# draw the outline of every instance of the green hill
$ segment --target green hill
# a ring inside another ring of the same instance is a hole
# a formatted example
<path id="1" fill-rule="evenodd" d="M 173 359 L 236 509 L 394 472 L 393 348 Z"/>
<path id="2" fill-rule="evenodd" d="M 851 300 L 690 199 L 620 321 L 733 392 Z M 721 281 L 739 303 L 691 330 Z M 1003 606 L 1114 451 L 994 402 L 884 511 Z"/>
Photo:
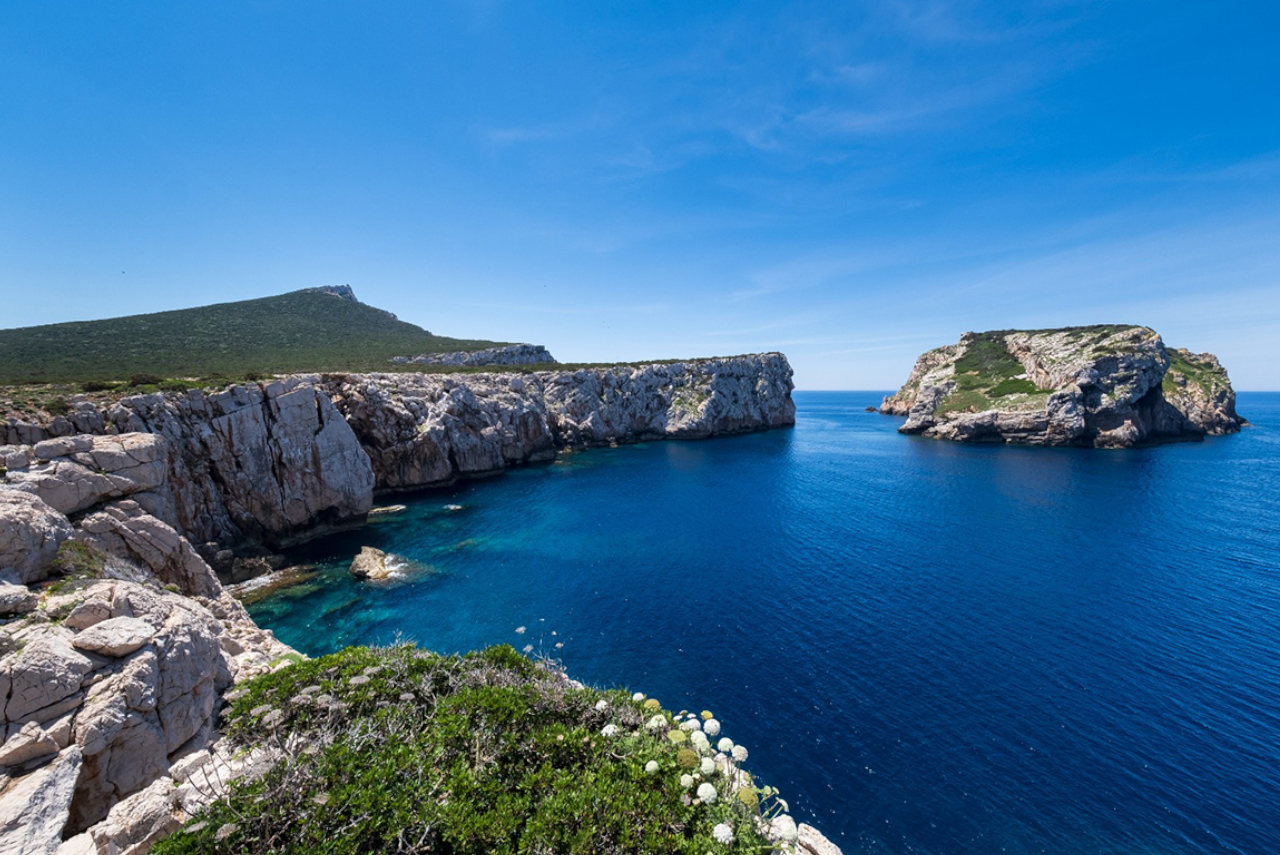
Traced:
<path id="1" fill-rule="evenodd" d="M 168 378 L 234 377 L 252 373 L 394 370 L 390 357 L 483 348 L 503 343 L 445 338 L 398 319 L 388 312 L 356 302 L 348 289 L 308 289 L 266 298 L 112 319 L 0 330 L 0 384 L 118 382 L 140 375 Z"/>

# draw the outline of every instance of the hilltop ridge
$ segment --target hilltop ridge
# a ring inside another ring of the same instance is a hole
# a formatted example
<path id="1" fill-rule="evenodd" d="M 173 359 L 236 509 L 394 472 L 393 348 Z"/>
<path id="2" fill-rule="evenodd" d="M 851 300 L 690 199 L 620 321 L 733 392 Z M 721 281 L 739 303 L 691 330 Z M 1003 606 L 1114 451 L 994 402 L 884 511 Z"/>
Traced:
<path id="1" fill-rule="evenodd" d="M 268 374 L 308 371 L 390 370 L 392 358 L 399 356 L 481 350 L 508 343 L 445 337 L 403 321 L 390 312 L 359 302 L 349 285 L 304 289 L 276 296 L 155 313 L 0 330 L 0 384 L 118 381 L 140 374 L 170 377 L 238 376 L 250 371 Z"/>

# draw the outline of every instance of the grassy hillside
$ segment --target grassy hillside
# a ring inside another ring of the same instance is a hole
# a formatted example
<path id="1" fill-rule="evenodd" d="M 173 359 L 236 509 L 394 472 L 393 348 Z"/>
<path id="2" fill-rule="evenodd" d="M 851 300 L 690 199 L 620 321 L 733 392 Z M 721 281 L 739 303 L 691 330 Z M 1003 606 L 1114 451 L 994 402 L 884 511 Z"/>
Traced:
<path id="1" fill-rule="evenodd" d="M 87 381 L 121 381 L 143 373 L 160 378 L 230 376 L 306 371 L 392 370 L 390 357 L 483 348 L 501 343 L 445 338 L 399 320 L 382 310 L 317 290 L 304 290 L 267 298 L 113 319 L 0 330 L 0 384 L 47 383 L 83 383 Z"/>

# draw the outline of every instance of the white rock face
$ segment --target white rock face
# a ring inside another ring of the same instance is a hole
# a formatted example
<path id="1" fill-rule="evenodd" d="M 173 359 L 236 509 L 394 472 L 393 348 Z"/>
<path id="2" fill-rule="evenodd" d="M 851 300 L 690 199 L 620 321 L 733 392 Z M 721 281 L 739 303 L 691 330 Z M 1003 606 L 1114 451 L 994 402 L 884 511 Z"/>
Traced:
<path id="1" fill-rule="evenodd" d="M 963 334 L 958 344 L 929 351 L 919 358 L 905 386 L 882 402 L 881 412 L 909 417 L 900 431 L 936 438 L 965 441 L 1108 447 L 1126 447 L 1158 441 L 1201 438 L 1207 433 L 1234 432 L 1244 423 L 1234 412 L 1234 393 L 1220 364 L 1210 355 L 1167 350 L 1159 335 L 1149 328 L 1120 326 Z"/>
<path id="2" fill-rule="evenodd" d="M 155 490 L 164 484 L 167 453 L 164 438 L 150 434 L 137 433 L 120 436 L 97 436 L 81 435 L 45 440 L 31 447 L 28 466 L 7 468 L 7 487 L 39 496 L 47 504 L 62 514 L 72 514 L 106 501 Z"/>
<path id="3" fill-rule="evenodd" d="M 433 486 L 555 456 L 558 449 L 669 438 L 700 438 L 794 424 L 791 370 L 783 354 L 773 353 L 673 363 L 577 370 L 466 375 L 381 374 L 355 375 L 297 375 L 262 384 L 235 385 L 220 391 L 130 396 L 96 409 L 88 402 L 76 402 L 74 415 L 45 425 L 0 423 L 0 441 L 26 444 L 2 446 L 10 484 L 48 498 L 62 513 L 94 512 L 82 529 L 155 570 L 159 553 L 172 555 L 172 542 L 151 548 L 145 541 L 172 541 L 167 532 L 143 533 L 138 518 L 144 513 L 200 546 L 263 544 L 274 549 L 331 530 L 361 524 L 372 505 L 372 490 Z M 117 436 L 52 436 L 70 430 Z M 129 516 L 131 536 L 117 528 Z M 184 556 L 164 560 L 180 566 Z"/>
<path id="4" fill-rule="evenodd" d="M 326 390 L 354 430 L 372 463 L 379 488 L 394 489 L 442 485 L 463 477 L 487 474 L 527 462 L 551 459 L 559 449 L 670 438 L 701 438 L 794 424 L 791 369 L 780 353 L 681 363 L 512 374 L 438 375 L 408 374 L 346 375 L 329 381 Z"/>
<path id="5" fill-rule="evenodd" d="M 213 572 L 187 540 L 168 524 L 144 511 L 136 502 L 127 500 L 112 503 L 80 520 L 77 539 L 103 552 L 133 560 L 151 570 L 162 583 L 174 584 L 186 594 L 215 598 L 220 592 L 220 586 Z"/>
<path id="6" fill-rule="evenodd" d="M 56 509 L 68 515 L 127 497 L 148 514 L 196 543 L 215 542 L 235 544 L 258 542 L 282 546 L 302 534 L 362 521 L 370 506 L 373 480 L 369 463 L 353 433 L 311 376 L 269 383 L 233 386 L 216 393 L 153 394 L 127 397 L 94 412 L 89 404 L 77 404 L 77 428 L 111 436 L 64 436 L 21 446 L 0 446 L 20 466 L 8 465 L 7 486 L 41 495 Z M 46 435 L 62 426 L 56 420 L 48 425 L 0 425 L 0 439 Z"/>
<path id="7" fill-rule="evenodd" d="M 0 489 L 0 572 L 11 574 L 14 580 L 25 584 L 45 579 L 61 543 L 71 537 L 74 531 L 68 519 L 36 496 L 24 492 Z"/>
<path id="8" fill-rule="evenodd" d="M 57 835 L 91 831 L 116 804 L 167 776 L 174 760 L 209 747 L 215 738 L 214 715 L 219 696 L 235 677 L 245 678 L 262 672 L 288 648 L 254 626 L 241 606 L 226 595 L 200 600 L 160 589 L 156 583 L 103 580 L 72 585 L 70 591 L 49 595 L 37 610 L 4 628 L 17 648 L 0 659 L 0 696 L 5 698 L 0 732 L 7 737 L 0 746 L 0 763 L 20 794 L 43 793 L 49 816 L 61 816 Z M 43 770 L 72 762 L 76 769 L 68 787 L 48 788 Z M 53 766 L 30 767 L 56 755 Z M 137 830 L 118 814 L 116 823 Z"/>
<path id="9" fill-rule="evenodd" d="M 156 633 L 156 627 L 145 621 L 130 617 L 117 617 L 107 619 L 80 632 L 72 640 L 72 646 L 80 650 L 112 657 L 122 657 L 134 652 L 152 639 Z"/>
<path id="10" fill-rule="evenodd" d="M 52 763 L 10 783 L 0 795 L 0 852 L 4 855 L 47 855 L 59 847 L 63 829 L 67 821 L 72 796 L 81 765 L 79 749 L 73 748 L 65 752 Z"/>
<path id="11" fill-rule="evenodd" d="M 22 615 L 34 610 L 38 603 L 38 596 L 26 586 L 0 582 L 0 617 L 6 617 Z"/>

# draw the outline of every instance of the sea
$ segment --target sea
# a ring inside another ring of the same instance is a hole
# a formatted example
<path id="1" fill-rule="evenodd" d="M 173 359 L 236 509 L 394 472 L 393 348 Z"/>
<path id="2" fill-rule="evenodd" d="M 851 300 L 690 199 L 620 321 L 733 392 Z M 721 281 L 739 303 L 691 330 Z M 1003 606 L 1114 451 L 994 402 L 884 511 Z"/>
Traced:
<path id="1" fill-rule="evenodd" d="M 847 854 L 1272 855 L 1280 852 L 1280 393 L 1240 393 L 1238 410 L 1253 423 L 1237 435 L 1135 450 L 1060 449 L 956 444 L 899 435 L 902 419 L 866 411 L 884 392 L 797 392 L 795 428 L 703 441 L 657 442 L 562 455 L 557 461 L 443 489 L 385 499 L 407 507 L 358 531 L 311 542 L 292 556 L 320 567 L 312 581 L 277 593 L 251 607 L 254 618 L 306 654 L 321 655 L 349 645 L 410 641 L 437 651 L 466 651 L 503 642 L 561 663 L 570 675 L 589 684 L 645 692 L 671 709 L 712 710 L 730 737 L 750 750 L 747 767 L 781 792 L 796 819 L 815 825 Z M 364 544 L 388 551 L 403 577 L 381 585 L 355 581 L 345 569 Z"/>

